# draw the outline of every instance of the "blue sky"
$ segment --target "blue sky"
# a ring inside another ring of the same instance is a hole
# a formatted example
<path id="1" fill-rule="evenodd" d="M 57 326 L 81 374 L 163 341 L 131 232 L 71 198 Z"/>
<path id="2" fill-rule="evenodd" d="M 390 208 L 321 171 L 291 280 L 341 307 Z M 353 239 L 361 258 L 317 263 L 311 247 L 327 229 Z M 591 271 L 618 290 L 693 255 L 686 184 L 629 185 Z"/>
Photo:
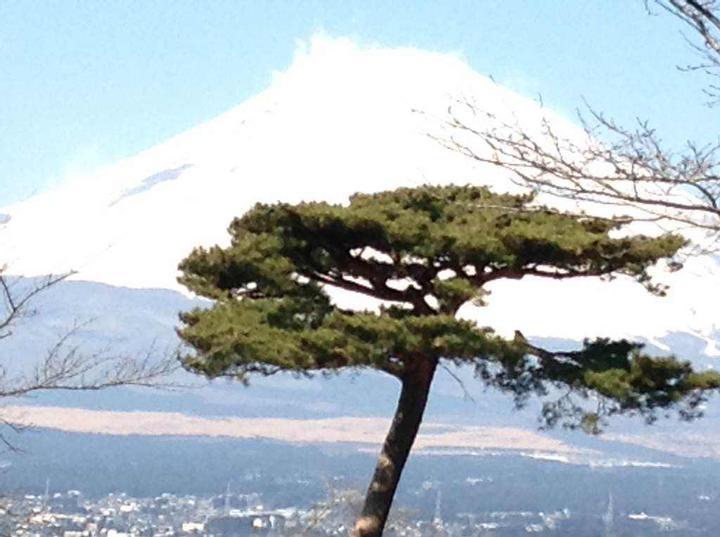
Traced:
<path id="1" fill-rule="evenodd" d="M 91 2 L 23 0 L 0 3 L 0 205 L 22 199 L 70 174 L 85 172 L 137 152 L 219 114 L 268 86 L 273 72 L 289 66 L 298 41 L 320 32 L 335 36 L 349 36 L 365 44 L 414 47 L 462 54 L 475 69 L 528 96 L 541 95 L 545 103 L 570 115 L 585 100 L 624 123 L 639 117 L 650 119 L 670 144 L 679 145 L 688 138 L 704 141 L 717 139 L 718 111 L 703 106 L 703 76 L 679 72 L 676 66 L 691 63 L 695 58 L 680 33 L 683 28 L 668 15 L 647 16 L 641 0 L 588 0 L 568 2 L 555 0 L 387 1 L 188 1 L 174 0 L 133 2 L 102 0 Z"/>

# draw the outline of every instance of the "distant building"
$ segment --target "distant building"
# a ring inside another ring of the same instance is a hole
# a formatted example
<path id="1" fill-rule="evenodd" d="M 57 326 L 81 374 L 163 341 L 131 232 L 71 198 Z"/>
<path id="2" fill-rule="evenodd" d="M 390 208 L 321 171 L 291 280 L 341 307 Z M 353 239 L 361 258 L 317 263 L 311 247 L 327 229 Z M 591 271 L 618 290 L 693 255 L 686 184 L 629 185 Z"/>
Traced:
<path id="1" fill-rule="evenodd" d="M 205 526 L 206 535 L 214 537 L 239 537 L 251 534 L 254 535 L 266 535 L 274 531 L 281 530 L 285 524 L 285 519 L 282 515 L 275 513 L 247 513 L 237 516 L 222 516 L 209 519 Z"/>
<path id="2" fill-rule="evenodd" d="M 615 537 L 615 522 L 614 503 L 612 493 L 609 493 L 608 498 L 607 510 L 602 517 L 604 528 L 604 537 Z"/>
<path id="3" fill-rule="evenodd" d="M 205 530 L 205 524 L 196 522 L 184 522 L 181 527 L 181 531 L 185 534 L 193 535 L 194 534 L 204 534 Z"/>

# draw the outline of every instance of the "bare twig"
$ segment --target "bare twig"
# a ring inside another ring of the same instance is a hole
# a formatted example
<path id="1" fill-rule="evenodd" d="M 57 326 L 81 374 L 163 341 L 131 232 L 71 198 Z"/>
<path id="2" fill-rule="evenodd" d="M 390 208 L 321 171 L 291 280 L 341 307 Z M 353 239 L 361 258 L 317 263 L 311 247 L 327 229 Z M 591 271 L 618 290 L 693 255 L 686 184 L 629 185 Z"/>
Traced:
<path id="1" fill-rule="evenodd" d="M 550 121 L 544 118 L 531 128 L 517 120 L 506 120 L 493 113 L 481 109 L 469 100 L 462 100 L 449 109 L 450 115 L 443 123 L 442 133 L 430 136 L 446 147 L 479 162 L 495 165 L 509 171 L 511 180 L 518 185 L 555 197 L 563 198 L 591 206 L 607 206 L 606 212 L 623 211 L 612 218 L 639 221 L 668 222 L 675 231 L 682 227 L 701 230 L 715 242 L 720 230 L 720 144 L 701 146 L 689 144 L 685 153 L 677 155 L 665 148 L 656 132 L 645 122 L 639 122 L 634 129 L 623 128 L 602 114 L 589 108 L 589 117 L 580 117 L 584 130 L 584 136 L 571 136 L 557 133 Z"/>
<path id="2" fill-rule="evenodd" d="M 720 234 L 720 141 L 701 145 L 689 142 L 681 152 L 674 152 L 664 145 L 661 136 L 644 120 L 629 128 L 618 124 L 589 105 L 579 119 L 584 131 L 560 132 L 549 119 L 541 118 L 534 124 L 485 110 L 470 99 L 458 99 L 450 108 L 441 133 L 431 135 L 443 145 L 472 159 L 504 168 L 516 184 L 545 194 L 609 212 L 627 210 L 634 221 L 652 221 L 659 225 L 666 223 L 674 231 L 695 232 L 696 242 L 701 234 L 706 235 L 695 251 L 717 250 Z M 689 43 L 702 57 L 701 64 L 682 67 L 686 70 L 701 71 L 716 80 L 720 79 L 720 2 L 716 0 L 644 0 L 648 13 L 655 6 L 681 20 L 692 32 Z M 711 82 L 706 92 L 716 104 L 720 101 L 720 82 Z"/>
<path id="3" fill-rule="evenodd" d="M 462 379 L 453 371 L 449 367 L 443 363 L 440 363 L 441 367 L 450 375 L 452 379 L 456 381 L 463 393 L 463 397 L 466 401 L 470 401 L 474 403 L 476 402 L 473 397 L 467 389 Z"/>
<path id="4" fill-rule="evenodd" d="M 174 388 L 178 387 L 169 380 L 170 375 L 181 367 L 174 352 L 155 352 L 153 346 L 140 356 L 120 355 L 114 354 L 108 349 L 90 352 L 85 351 L 74 342 L 87 323 L 75 325 L 66 330 L 42 356 L 15 358 L 10 366 L 0 363 L 0 401 L 28 396 L 45 391 L 92 391 L 121 386 L 136 386 Z M 9 279 L 0 269 L 0 342 L 12 336 L 19 320 L 32 315 L 31 303 L 37 296 L 66 279 L 70 274 L 54 275 L 37 280 Z M 2 431 L 19 432 L 21 427 L 4 419 L 0 409 L 0 447 L 14 451 L 18 450 Z M 1 352 L 0 357 L 7 358 Z"/>
<path id="5" fill-rule="evenodd" d="M 683 71 L 698 71 L 712 79 L 705 90 L 710 105 L 717 105 L 720 101 L 720 5 L 717 0 L 653 0 L 652 3 L 683 22 L 692 32 L 696 40 L 686 36 L 686 40 L 701 59 L 700 63 L 678 67 Z M 645 0 L 646 9 L 652 13 L 650 0 Z"/>

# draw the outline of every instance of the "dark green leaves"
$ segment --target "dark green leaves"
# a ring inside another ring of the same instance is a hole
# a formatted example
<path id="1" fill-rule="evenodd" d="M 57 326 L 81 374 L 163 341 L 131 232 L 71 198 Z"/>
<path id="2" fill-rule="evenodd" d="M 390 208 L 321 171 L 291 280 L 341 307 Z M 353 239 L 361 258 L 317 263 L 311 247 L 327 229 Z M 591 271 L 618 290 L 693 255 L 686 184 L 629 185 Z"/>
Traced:
<path id="1" fill-rule="evenodd" d="M 293 299 L 249 300 L 220 302 L 208 310 L 198 309 L 182 315 L 183 327 L 180 336 L 198 352 L 186 360 L 188 367 L 212 377 L 224 375 L 245 379 L 248 373 L 270 374 L 281 370 L 300 373 L 327 372 L 345 368 L 374 368 L 400 376 L 405 365 L 421 357 L 433 359 L 476 360 L 516 350 L 488 330 L 480 330 L 472 323 L 441 315 L 428 317 L 379 315 L 373 313 L 329 311 L 322 308 L 298 307 L 299 303 Z"/>
<path id="2" fill-rule="evenodd" d="M 550 425 L 568 418 L 593 431 L 604 414 L 641 413 L 650 419 L 658 409 L 678 408 L 684 417 L 694 417 L 706 391 L 718 388 L 718 375 L 694 373 L 689 365 L 671 358 L 652 359 L 642 354 L 636 344 L 598 340 L 573 353 L 553 353 L 534 347 L 522 338 L 506 341 L 487 330 L 454 318 L 458 308 L 470 300 L 482 305 L 485 284 L 496 279 L 532 276 L 560 279 L 593 276 L 630 275 L 652 291 L 662 292 L 650 279 L 646 270 L 660 259 L 672 257 L 685 242 L 679 235 L 615 237 L 610 234 L 622 225 L 608 220 L 561 213 L 532 205 L 532 196 L 499 195 L 483 187 L 462 186 L 426 187 L 352 196 L 348 205 L 321 203 L 258 205 L 230 224 L 231 246 L 196 250 L 180 264 L 181 282 L 195 292 L 215 301 L 213 307 L 183 314 L 180 335 L 195 352 L 184 361 L 189 368 L 210 376 L 230 375 L 244 380 L 251 374 L 332 372 L 346 368 L 376 368 L 401 378 L 416 360 L 446 360 L 475 366 L 484 382 L 513 393 L 519 403 L 532 394 L 544 395 L 562 389 L 566 394 L 545 406 L 544 418 Z M 334 288 L 354 292 L 385 302 L 377 313 L 345 311 L 333 305 L 326 291 Z M 576 398 L 599 402 L 600 411 L 578 403 Z"/>
<path id="3" fill-rule="evenodd" d="M 679 361 L 673 357 L 652 357 L 642 352 L 642 345 L 624 341 L 599 340 L 585 341 L 582 349 L 570 352 L 551 352 L 516 340 L 517 345 L 525 345 L 526 349 L 521 360 L 496 363 L 478 362 L 478 373 L 488 383 L 513 394 L 518 404 L 522 405 L 530 395 L 562 394 L 556 400 L 544 403 L 542 419 L 546 426 L 561 424 L 571 428 L 580 427 L 593 434 L 600 431 L 604 418 L 617 414 L 640 414 L 650 423 L 670 410 L 676 410 L 682 419 L 694 419 L 701 415 L 701 404 L 706 401 L 710 392 L 720 388 L 720 374 L 714 371 L 695 372 L 689 362 Z"/>
<path id="4" fill-rule="evenodd" d="M 498 278 L 521 278 L 528 275 L 555 278 L 628 274 L 653 289 L 646 270 L 660 258 L 672 256 L 685 242 L 680 236 L 612 238 L 609 233 L 620 225 L 607 220 L 565 214 L 530 206 L 531 196 L 496 195 L 485 188 L 465 186 L 427 187 L 353 196 L 348 206 L 317 203 L 259 205 L 231 224 L 232 245 L 226 249 L 198 250 L 181 265 L 183 283 L 199 294 L 215 298 L 227 291 L 258 297 L 280 296 L 292 291 L 293 280 L 301 277 L 314 282 L 339 287 L 412 307 L 419 313 L 432 313 L 423 297 L 430 295 L 440 300 L 442 313 L 453 313 L 461 303 L 477 294 L 470 290 Z M 455 279 L 451 286 L 437 283 L 445 272 Z M 405 292 L 398 292 L 398 281 L 404 282 Z"/>

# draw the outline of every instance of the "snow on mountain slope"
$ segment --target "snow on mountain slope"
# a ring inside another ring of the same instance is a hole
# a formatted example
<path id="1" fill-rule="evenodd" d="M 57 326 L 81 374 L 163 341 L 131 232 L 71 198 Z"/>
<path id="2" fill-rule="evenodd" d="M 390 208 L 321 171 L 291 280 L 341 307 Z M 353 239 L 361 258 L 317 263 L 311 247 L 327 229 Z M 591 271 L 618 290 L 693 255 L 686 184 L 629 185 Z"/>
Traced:
<path id="1" fill-rule="evenodd" d="M 486 109 L 531 123 L 548 114 L 560 132 L 581 134 L 577 128 L 473 71 L 458 57 L 409 49 L 362 48 L 348 40 L 319 37 L 299 49 L 291 67 L 275 76 L 269 89 L 215 119 L 93 175 L 69 179 L 59 187 L 0 210 L 0 246 L 11 273 L 32 275 L 77 269 L 78 278 L 130 287 L 176 288 L 176 265 L 195 245 L 225 244 L 227 223 L 256 202 L 295 201 L 317 199 L 342 202 L 354 191 L 372 191 L 426 183 L 483 182 L 505 191 L 512 186 L 500 170 L 481 166 L 444 148 L 428 137 L 455 98 L 466 95 Z M 463 313 L 507 333 L 520 328 L 525 334 L 576 339 L 592 335 L 660 337 L 671 332 L 690 332 L 706 339 L 711 352 L 720 312 L 720 269 L 715 259 L 693 259 L 682 272 L 661 277 L 673 286 L 668 298 L 651 297 L 638 284 L 620 279 L 610 284 L 591 280 L 568 282 L 526 281 L 495 284 L 489 307 L 480 310 L 469 308 Z M 356 297 L 341 295 L 336 299 L 358 307 L 367 304 Z"/>

